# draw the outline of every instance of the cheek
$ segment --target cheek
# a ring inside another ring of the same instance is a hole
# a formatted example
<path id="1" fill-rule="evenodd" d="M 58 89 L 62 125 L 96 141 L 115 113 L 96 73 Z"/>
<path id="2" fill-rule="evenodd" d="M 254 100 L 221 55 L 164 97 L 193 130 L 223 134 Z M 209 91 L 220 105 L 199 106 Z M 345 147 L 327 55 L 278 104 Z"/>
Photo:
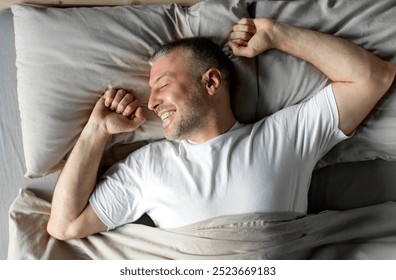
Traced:
<path id="1" fill-rule="evenodd" d="M 170 89 L 168 91 L 165 95 L 165 100 L 166 98 L 167 103 L 176 104 L 174 105 L 178 104 L 183 103 L 183 101 L 186 97 L 187 96 L 187 92 L 185 88 L 183 87 L 177 86 L 179 87 L 173 87 Z"/>

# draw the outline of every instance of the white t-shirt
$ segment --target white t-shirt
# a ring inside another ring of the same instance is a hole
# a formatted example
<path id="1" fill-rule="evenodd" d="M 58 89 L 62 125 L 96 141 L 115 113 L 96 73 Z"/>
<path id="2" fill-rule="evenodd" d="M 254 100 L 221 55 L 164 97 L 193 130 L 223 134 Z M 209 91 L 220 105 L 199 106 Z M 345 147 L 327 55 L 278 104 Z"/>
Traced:
<path id="1" fill-rule="evenodd" d="M 224 134 L 201 144 L 193 144 L 186 141 L 161 141 L 149 144 L 133 153 L 123 161 L 113 166 L 98 184 L 89 201 L 99 218 L 111 229 L 136 220 L 146 213 L 151 217 L 156 225 L 163 228 L 177 227 L 217 216 L 255 212 L 289 211 L 306 213 L 308 193 L 312 172 L 318 160 L 336 144 L 347 138 L 338 128 L 338 112 L 331 86 L 328 86 L 308 101 L 282 110 L 252 125 L 235 124 L 231 130 Z"/>

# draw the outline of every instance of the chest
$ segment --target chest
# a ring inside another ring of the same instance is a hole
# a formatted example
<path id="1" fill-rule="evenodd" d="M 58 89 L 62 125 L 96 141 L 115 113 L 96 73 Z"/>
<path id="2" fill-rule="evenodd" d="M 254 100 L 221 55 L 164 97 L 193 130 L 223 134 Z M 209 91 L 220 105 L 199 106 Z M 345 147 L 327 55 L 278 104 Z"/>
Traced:
<path id="1" fill-rule="evenodd" d="M 179 220 L 179 224 L 191 222 L 194 216 L 197 221 L 215 216 L 253 212 L 284 211 L 294 209 L 296 189 L 300 186 L 308 184 L 306 170 L 292 150 L 285 146 L 282 153 L 266 149 L 260 145 L 254 144 L 247 141 L 241 141 L 228 146 L 224 145 L 189 151 L 185 150 L 179 151 L 174 155 L 163 159 L 150 167 L 145 174 L 143 191 L 149 215 L 155 220 L 163 222 L 173 223 L 176 216 Z"/>
<path id="2" fill-rule="evenodd" d="M 293 151 L 288 152 L 286 146 L 281 156 L 276 156 L 259 145 L 253 145 L 244 141 L 233 145 L 208 147 L 204 149 L 184 150 L 177 154 L 162 159 L 147 170 L 144 181 L 150 197 L 159 199 L 172 197 L 173 199 L 184 198 L 206 201 L 219 197 L 224 199 L 228 197 L 234 198 L 238 196 L 257 198 L 264 197 L 266 192 L 274 193 L 293 183 L 296 178 L 295 173 L 301 173 L 295 169 L 302 165 L 297 159 L 293 158 Z"/>

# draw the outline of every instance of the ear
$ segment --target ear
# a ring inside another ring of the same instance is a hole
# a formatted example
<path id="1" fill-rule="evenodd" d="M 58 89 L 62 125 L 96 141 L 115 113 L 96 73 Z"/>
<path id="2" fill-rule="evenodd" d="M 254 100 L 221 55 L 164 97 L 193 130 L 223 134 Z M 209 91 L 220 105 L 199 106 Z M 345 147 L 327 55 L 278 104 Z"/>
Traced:
<path id="1" fill-rule="evenodd" d="M 209 95 L 213 95 L 216 94 L 216 93 L 221 86 L 222 82 L 222 79 L 221 74 L 219 70 L 215 68 L 210 68 L 204 73 L 202 77 L 203 81 L 205 84 L 206 89 Z"/>

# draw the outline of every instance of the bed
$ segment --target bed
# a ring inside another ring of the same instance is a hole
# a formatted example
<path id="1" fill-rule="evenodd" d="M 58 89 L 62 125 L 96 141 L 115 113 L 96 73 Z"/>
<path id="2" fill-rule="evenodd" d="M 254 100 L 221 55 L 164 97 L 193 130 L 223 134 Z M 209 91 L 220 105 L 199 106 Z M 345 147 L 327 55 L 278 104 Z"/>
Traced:
<path id="1" fill-rule="evenodd" d="M 0 17 L 1 158 L 0 162 L 1 222 L 0 259 L 396 259 L 396 87 L 395 82 L 386 96 L 358 129 L 351 139 L 339 144 L 319 161 L 310 186 L 308 215 L 300 216 L 290 213 L 255 213 L 215 218 L 177 229 L 163 230 L 149 226 L 143 221 L 83 239 L 60 242 L 49 236 L 46 230 L 53 188 L 62 165 L 86 121 L 95 102 L 106 87 L 131 88 L 143 102 L 148 98 L 148 57 L 156 46 L 171 39 L 193 36 L 209 36 L 222 47 L 236 65 L 239 77 L 233 110 L 241 122 L 254 122 L 282 108 L 306 100 L 330 81 L 309 64 L 274 50 L 253 59 L 234 58 L 226 44 L 230 27 L 241 17 L 270 17 L 296 25 L 344 37 L 372 51 L 383 58 L 396 63 L 396 5 L 392 0 L 372 1 L 329 0 L 305 1 L 227 1 L 205 0 L 167 4 L 163 1 L 138 1 L 144 5 L 131 5 L 133 1 L 80 1 L 84 8 L 71 1 L 61 1 L 68 7 L 15 4 L 9 8 L 8 4 L 24 1 L 9 1 L 1 6 Z M 118 135 L 111 140 L 102 161 L 103 169 L 145 144 L 163 137 L 159 122 L 152 114 L 147 124 L 134 134 Z M 29 1 L 50 5 L 51 1 Z"/>

